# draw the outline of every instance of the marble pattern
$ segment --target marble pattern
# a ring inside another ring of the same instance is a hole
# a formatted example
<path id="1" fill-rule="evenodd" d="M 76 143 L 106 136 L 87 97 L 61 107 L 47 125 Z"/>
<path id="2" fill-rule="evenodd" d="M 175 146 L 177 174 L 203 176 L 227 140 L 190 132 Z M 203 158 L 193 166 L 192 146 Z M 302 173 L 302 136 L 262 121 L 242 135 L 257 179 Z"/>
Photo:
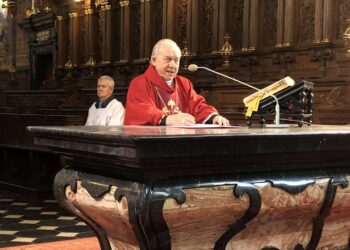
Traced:
<path id="1" fill-rule="evenodd" d="M 226 250 L 244 249 L 248 250 L 262 249 L 266 247 L 274 247 L 278 249 L 294 249 L 298 244 L 306 248 L 310 241 L 313 230 L 313 221 L 318 215 L 325 201 L 325 194 L 331 178 L 320 178 L 296 194 L 292 194 L 283 189 L 274 186 L 268 181 L 253 184 L 259 192 L 261 197 L 261 205 L 258 215 L 251 221 L 227 244 Z M 194 249 L 198 250 L 213 249 L 216 241 L 229 228 L 231 223 L 239 220 L 249 208 L 250 199 L 246 193 L 240 198 L 235 197 L 234 192 L 237 185 L 219 185 L 196 188 L 183 188 L 187 199 L 181 204 L 173 198 L 166 199 L 163 208 L 163 216 L 169 231 L 171 242 L 171 249 Z M 119 202 L 113 196 L 118 187 L 112 187 L 101 199 L 95 200 L 78 180 L 77 192 L 73 194 L 69 186 L 66 193 L 69 202 L 92 218 L 105 229 L 114 249 L 141 249 L 134 233 L 129 219 L 128 198 L 124 196 Z M 339 249 L 346 248 L 349 240 L 350 222 L 350 188 L 338 188 L 331 212 L 326 220 L 319 244 L 317 249 Z"/>

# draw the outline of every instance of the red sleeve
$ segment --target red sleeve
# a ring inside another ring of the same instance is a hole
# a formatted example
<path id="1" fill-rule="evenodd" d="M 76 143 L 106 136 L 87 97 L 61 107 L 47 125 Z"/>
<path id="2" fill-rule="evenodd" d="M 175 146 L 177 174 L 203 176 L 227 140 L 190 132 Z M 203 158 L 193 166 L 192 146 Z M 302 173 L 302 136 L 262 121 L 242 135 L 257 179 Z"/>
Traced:
<path id="1" fill-rule="evenodd" d="M 159 125 L 159 122 L 163 116 L 163 112 L 156 107 L 155 101 L 155 97 L 154 92 L 144 76 L 142 75 L 132 80 L 128 90 L 126 104 L 126 110 L 124 124 L 127 125 Z"/>
<path id="2" fill-rule="evenodd" d="M 189 104 L 189 109 L 192 115 L 195 117 L 196 123 L 202 123 L 206 118 L 207 120 L 208 116 L 214 113 L 218 113 L 216 109 L 212 106 L 207 104 L 205 98 L 202 96 L 196 93 L 196 92 L 193 88 L 192 83 L 188 80 L 187 82 L 189 90 L 188 92 Z"/>

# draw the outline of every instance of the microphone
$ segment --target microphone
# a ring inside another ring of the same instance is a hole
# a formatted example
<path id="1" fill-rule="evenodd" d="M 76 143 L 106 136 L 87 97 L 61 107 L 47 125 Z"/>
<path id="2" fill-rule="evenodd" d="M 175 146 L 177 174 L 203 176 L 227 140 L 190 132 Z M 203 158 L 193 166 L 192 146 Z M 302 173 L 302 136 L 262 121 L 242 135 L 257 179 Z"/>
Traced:
<path id="1" fill-rule="evenodd" d="M 275 105 L 275 119 L 274 124 L 266 124 L 265 127 L 276 128 L 286 128 L 290 126 L 287 124 L 280 124 L 280 107 L 278 99 L 275 95 L 270 93 L 266 91 L 255 87 L 247 83 L 241 81 L 235 78 L 230 77 L 226 75 L 206 67 L 199 66 L 195 64 L 191 64 L 187 67 L 189 71 L 194 72 L 198 70 L 199 69 L 203 69 L 231 80 L 236 82 L 253 89 L 259 91 L 257 92 L 265 93 L 273 98 L 276 104 Z"/>

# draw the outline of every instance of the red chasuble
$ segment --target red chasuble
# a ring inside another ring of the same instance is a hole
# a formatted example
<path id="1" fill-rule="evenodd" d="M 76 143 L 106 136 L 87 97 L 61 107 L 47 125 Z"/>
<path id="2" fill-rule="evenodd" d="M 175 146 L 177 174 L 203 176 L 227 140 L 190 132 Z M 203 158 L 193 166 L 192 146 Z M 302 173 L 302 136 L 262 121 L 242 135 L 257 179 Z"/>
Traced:
<path id="1" fill-rule="evenodd" d="M 126 125 L 159 125 L 160 121 L 164 115 L 170 115 L 180 113 L 178 112 L 188 113 L 194 116 L 197 123 L 201 123 L 212 114 L 218 112 L 215 108 L 207 104 L 206 103 L 204 97 L 196 93 L 190 81 L 186 78 L 176 75 L 174 88 L 170 87 L 157 73 L 152 65 L 149 66 L 145 73 L 137 77 L 132 80 L 128 90 L 126 105 L 126 111 L 124 123 Z"/>

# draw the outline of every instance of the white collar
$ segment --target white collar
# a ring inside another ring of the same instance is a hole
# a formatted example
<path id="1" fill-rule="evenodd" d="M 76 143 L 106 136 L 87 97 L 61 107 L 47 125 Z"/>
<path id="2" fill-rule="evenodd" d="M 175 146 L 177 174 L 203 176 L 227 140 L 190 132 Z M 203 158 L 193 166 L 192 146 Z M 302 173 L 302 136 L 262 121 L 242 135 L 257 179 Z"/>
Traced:
<path id="1" fill-rule="evenodd" d="M 173 87 L 173 79 L 169 80 L 165 82 L 171 87 Z"/>

